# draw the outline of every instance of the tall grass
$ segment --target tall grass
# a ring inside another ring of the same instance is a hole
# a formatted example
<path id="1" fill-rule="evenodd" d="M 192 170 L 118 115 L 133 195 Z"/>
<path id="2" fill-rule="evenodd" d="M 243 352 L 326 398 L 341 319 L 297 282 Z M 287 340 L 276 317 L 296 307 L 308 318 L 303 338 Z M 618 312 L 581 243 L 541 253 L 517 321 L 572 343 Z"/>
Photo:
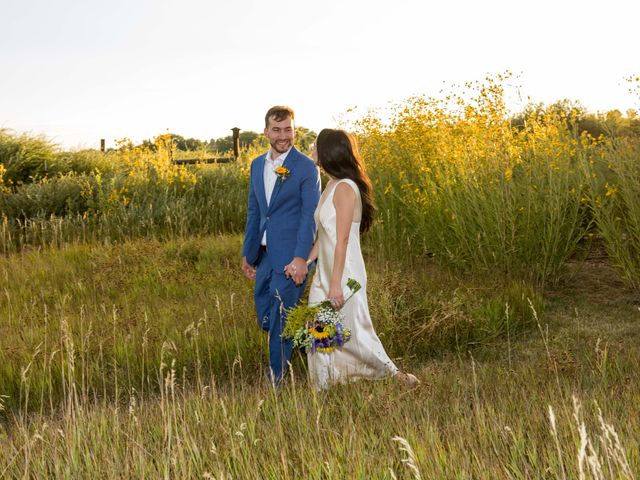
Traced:
<path id="1" fill-rule="evenodd" d="M 598 157 L 589 163 L 587 172 L 591 180 L 590 202 L 598 229 L 604 240 L 608 255 L 618 270 L 625 283 L 636 290 L 640 290 L 640 142 L 617 140 L 606 146 Z"/>
<path id="2" fill-rule="evenodd" d="M 0 476 L 14 477 L 187 478 L 377 478 L 540 478 L 634 479 L 639 469 L 637 438 L 637 390 L 633 383 L 612 396 L 602 382 L 580 387 L 571 375 L 541 377 L 539 370 L 545 359 L 520 353 L 510 372 L 470 359 L 448 359 L 421 372 L 430 384 L 408 392 L 387 381 L 344 386 L 318 394 L 296 378 L 280 392 L 245 381 L 237 372 L 227 385 L 219 383 L 215 377 L 204 377 L 197 389 L 190 389 L 183 370 L 174 365 L 169 351 L 154 373 L 161 390 L 156 398 L 146 400 L 135 388 L 123 391 L 124 401 L 118 404 L 92 399 L 88 402 L 77 399 L 71 382 L 64 406 L 53 416 L 39 414 L 16 417 L 0 451 Z M 596 405 L 583 407 L 573 393 L 576 388 Z M 624 379 L 619 375 L 613 380 L 618 384 Z M 634 381 L 638 378 L 635 369 L 631 374 Z"/>
<path id="3" fill-rule="evenodd" d="M 84 399 L 118 399 L 126 391 L 148 392 L 157 383 L 156 373 L 164 355 L 170 355 L 179 371 L 187 367 L 189 384 L 213 375 L 222 382 L 241 371 L 251 376 L 265 368 L 266 340 L 256 322 L 250 284 L 239 275 L 240 236 L 193 238 L 162 243 L 151 240 L 108 246 L 73 246 L 59 250 L 22 252 L 1 260 L 0 334 L 3 347 L 0 351 L 0 393 L 8 410 L 52 412 L 68 391 L 67 381 L 76 382 L 75 392 Z M 444 272 L 427 275 L 421 269 L 409 275 L 402 275 L 402 265 L 386 264 L 370 268 L 370 300 L 379 332 L 389 350 L 400 362 L 410 364 L 413 359 L 458 349 L 465 350 L 534 328 L 527 298 L 532 300 L 538 309 L 542 306 L 540 295 L 526 285 L 475 284 L 467 279 L 462 283 Z"/>
<path id="4" fill-rule="evenodd" d="M 0 478 L 94 477 L 111 478 L 581 478 L 634 478 L 640 468 L 638 409 L 637 321 L 627 304 L 612 312 L 588 302 L 561 301 L 557 291 L 542 315 L 536 290 L 524 283 L 489 282 L 486 278 L 457 277 L 429 263 L 368 262 L 370 308 L 377 332 L 396 364 L 419 375 L 423 385 L 409 391 L 390 381 L 360 382 L 317 393 L 307 384 L 303 358 L 295 356 L 288 384 L 278 392 L 265 384 L 266 340 L 255 319 L 251 284 L 239 274 L 238 259 L 241 236 L 179 239 L 165 242 L 144 239 L 113 246 L 76 245 L 57 250 L 23 251 L 0 259 L 0 443 Z M 584 407 L 573 404 L 573 396 L 582 400 Z"/>
<path id="5" fill-rule="evenodd" d="M 237 165 L 183 167 L 171 163 L 172 146 L 159 136 L 159 149 L 155 152 L 142 148 L 127 148 L 122 150 L 117 158 L 118 164 L 105 173 L 99 170 L 88 173 L 71 173 L 0 191 L 0 211 L 2 215 L 0 229 L 0 247 L 5 253 L 19 250 L 25 246 L 38 247 L 61 246 L 69 243 L 93 241 L 108 243 L 143 237 L 165 239 L 192 235 L 240 232 L 244 225 L 248 179 L 243 162 Z"/>
<path id="6" fill-rule="evenodd" d="M 638 285 L 638 251 L 637 148 L 614 137 L 604 140 L 577 134 L 575 112 L 563 113 L 556 108 L 534 109 L 514 125 L 504 104 L 503 77 L 470 84 L 444 98 L 416 97 L 397 105 L 389 121 L 383 121 L 375 112 L 356 121 L 353 127 L 358 133 L 375 188 L 378 210 L 377 223 L 365 242 L 379 259 L 433 257 L 437 262 L 468 274 L 496 275 L 515 282 L 522 280 L 546 287 L 560 283 L 566 272 L 567 260 L 586 254 L 584 238 L 600 229 L 625 281 L 631 285 Z M 23 185 L 0 186 L 0 250 L 6 253 L 19 250 L 25 246 L 46 247 L 78 242 L 118 242 L 138 238 L 172 239 L 194 235 L 243 232 L 248 184 L 248 162 L 260 152 L 256 148 L 244 151 L 236 165 L 186 168 L 172 164 L 176 152 L 169 135 L 157 137 L 154 149 L 129 147 L 125 141 L 112 157 L 108 168 L 89 158 L 83 168 Z M 606 163 L 608 168 L 593 168 Z"/>
<path id="7" fill-rule="evenodd" d="M 93 150 L 87 150 L 71 152 L 60 152 L 55 144 L 43 136 L 35 136 L 27 134 L 16 135 L 7 129 L 0 129 L 0 186 L 16 186 L 36 182 L 43 179 L 67 174 L 72 172 L 86 174 L 96 171 L 107 173 L 113 171 L 117 164 L 117 155 L 110 153 L 106 154 Z"/>
<path id="8" fill-rule="evenodd" d="M 377 232 L 379 242 L 386 245 L 388 255 L 433 255 L 439 262 L 473 273 L 500 273 L 512 278 L 526 278 L 541 285 L 555 283 L 561 278 L 566 260 L 574 255 L 589 226 L 588 210 L 580 201 L 587 184 L 582 165 L 592 157 L 596 143 L 571 131 L 568 120 L 557 114 L 531 114 L 522 128 L 511 127 L 503 101 L 503 90 L 499 82 L 489 82 L 468 86 L 471 96 L 464 94 L 452 95 L 443 100 L 428 98 L 414 98 L 397 107 L 390 122 L 384 123 L 374 115 L 356 122 L 363 144 L 363 151 L 381 193 L 377 197 L 382 213 L 382 222 Z"/>

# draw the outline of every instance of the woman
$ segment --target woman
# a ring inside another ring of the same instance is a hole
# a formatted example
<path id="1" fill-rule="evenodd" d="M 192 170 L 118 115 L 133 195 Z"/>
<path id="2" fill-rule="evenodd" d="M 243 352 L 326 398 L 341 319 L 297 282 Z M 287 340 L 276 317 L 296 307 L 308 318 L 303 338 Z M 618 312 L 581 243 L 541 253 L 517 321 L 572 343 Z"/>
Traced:
<path id="1" fill-rule="evenodd" d="M 333 306 L 345 315 L 344 325 L 352 331 L 351 339 L 341 348 L 329 353 L 308 353 L 308 362 L 311 380 L 316 388 L 322 389 L 334 384 L 362 378 L 381 378 L 393 375 L 397 380 L 410 385 L 419 383 L 415 376 L 400 371 L 387 355 L 374 329 L 369 313 L 366 290 L 367 277 L 360 246 L 360 234 L 368 231 L 372 224 L 374 212 L 372 185 L 358 152 L 357 144 L 353 136 L 342 130 L 323 129 L 319 134 L 312 150 L 313 159 L 330 178 L 321 197 L 315 212 L 317 239 L 308 258 L 309 263 L 317 259 L 317 265 L 309 296 L 309 303 L 314 304 L 329 299 Z M 362 287 L 347 303 L 343 292 L 349 277 L 357 280 Z"/>

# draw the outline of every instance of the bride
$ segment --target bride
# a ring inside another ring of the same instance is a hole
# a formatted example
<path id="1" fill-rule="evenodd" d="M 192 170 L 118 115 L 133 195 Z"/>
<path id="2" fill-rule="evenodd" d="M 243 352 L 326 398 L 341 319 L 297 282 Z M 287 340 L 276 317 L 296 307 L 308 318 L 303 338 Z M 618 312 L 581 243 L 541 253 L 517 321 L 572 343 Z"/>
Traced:
<path id="1" fill-rule="evenodd" d="M 323 129 L 319 134 L 311 150 L 314 160 L 330 179 L 320 199 L 314 215 L 317 228 L 317 239 L 308 258 L 308 264 L 317 259 L 317 267 L 310 289 L 309 304 L 316 304 L 328 299 L 334 307 L 345 314 L 344 326 L 351 330 L 351 339 L 342 347 L 330 353 L 308 353 L 308 363 L 311 382 L 317 389 L 324 389 L 333 384 L 364 378 L 376 379 L 391 376 L 404 384 L 413 385 L 420 382 L 414 375 L 401 372 L 388 356 L 374 329 L 369 312 L 366 289 L 367 277 L 360 245 L 360 234 L 368 231 L 372 224 L 374 211 L 372 186 L 353 136 L 342 130 Z M 350 277 L 357 280 L 362 288 L 345 304 L 345 294 L 348 290 L 342 290 Z"/>

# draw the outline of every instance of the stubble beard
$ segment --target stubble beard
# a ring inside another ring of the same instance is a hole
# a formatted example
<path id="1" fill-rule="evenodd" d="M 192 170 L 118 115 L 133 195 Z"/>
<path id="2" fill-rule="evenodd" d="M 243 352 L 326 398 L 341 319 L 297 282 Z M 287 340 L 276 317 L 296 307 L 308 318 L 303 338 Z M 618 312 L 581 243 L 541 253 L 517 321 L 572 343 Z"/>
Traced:
<path id="1" fill-rule="evenodd" d="M 277 146 L 277 142 L 273 142 L 270 144 L 272 149 L 279 154 L 282 154 L 286 152 L 291 148 L 292 144 L 291 142 L 287 142 L 286 146 L 282 150 Z"/>

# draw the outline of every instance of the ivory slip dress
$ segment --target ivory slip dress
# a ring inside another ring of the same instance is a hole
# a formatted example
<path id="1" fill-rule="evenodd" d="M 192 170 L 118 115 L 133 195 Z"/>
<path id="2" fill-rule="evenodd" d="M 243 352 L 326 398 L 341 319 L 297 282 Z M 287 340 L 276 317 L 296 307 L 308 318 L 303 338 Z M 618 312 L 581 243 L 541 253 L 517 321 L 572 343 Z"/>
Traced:
<path id="1" fill-rule="evenodd" d="M 351 330 L 351 338 L 340 348 L 330 353 L 318 352 L 308 354 L 308 367 L 312 384 L 318 389 L 325 389 L 336 383 L 344 383 L 362 378 L 377 379 L 395 375 L 399 370 L 387 354 L 372 324 L 367 299 L 367 277 L 360 245 L 360 223 L 362 208 L 361 195 L 356 183 L 349 179 L 341 179 L 333 185 L 332 190 L 328 192 L 318 205 L 314 214 L 317 230 L 318 259 L 309 294 L 309 304 L 314 305 L 327 299 L 329 293 L 336 243 L 336 211 L 332 200 L 339 183 L 347 183 L 356 193 L 356 207 L 349 235 L 345 265 L 341 283 L 346 298 L 351 294 L 346 285 L 348 279 L 353 278 L 360 283 L 361 289 L 346 302 L 341 311 L 345 315 L 344 326 Z"/>

